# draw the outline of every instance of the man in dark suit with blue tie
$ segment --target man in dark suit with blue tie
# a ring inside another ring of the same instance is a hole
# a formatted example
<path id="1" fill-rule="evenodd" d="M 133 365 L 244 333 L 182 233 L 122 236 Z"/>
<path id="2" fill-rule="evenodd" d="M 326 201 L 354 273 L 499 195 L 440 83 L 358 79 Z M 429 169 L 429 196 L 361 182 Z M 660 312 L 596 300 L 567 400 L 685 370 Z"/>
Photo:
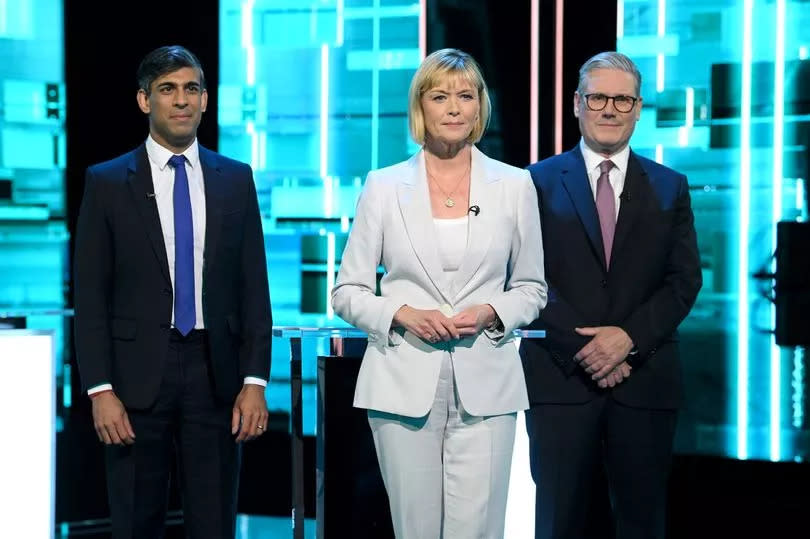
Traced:
<path id="1" fill-rule="evenodd" d="M 271 315 L 261 218 L 251 168 L 199 146 L 195 135 L 207 103 L 205 79 L 199 60 L 183 47 L 169 46 L 149 52 L 138 68 L 138 106 L 149 117 L 149 135 L 145 143 L 131 152 L 88 169 L 78 225 L 75 258 L 75 329 L 77 354 L 83 385 L 92 400 L 94 427 L 105 446 L 109 497 L 114 538 L 147 538 L 163 536 L 172 453 L 177 459 L 187 537 L 203 538 L 234 537 L 240 444 L 265 432 L 268 415 L 264 393 L 270 370 Z"/>
<path id="2" fill-rule="evenodd" d="M 536 512 L 536 538 L 585 538 L 594 478 L 602 466 L 607 477 L 617 538 L 663 538 L 665 531 L 666 489 L 678 408 L 682 398 L 677 329 L 693 305 L 702 282 L 687 177 L 632 152 L 628 144 L 641 112 L 640 73 L 632 60 L 614 51 L 595 55 L 582 66 L 573 105 L 583 139 L 573 150 L 529 166 L 538 193 L 549 300 L 534 326 L 547 330 L 547 339 L 522 341 L 521 350 L 531 406 L 526 418 L 530 441 L 531 471 L 537 487 Z"/>

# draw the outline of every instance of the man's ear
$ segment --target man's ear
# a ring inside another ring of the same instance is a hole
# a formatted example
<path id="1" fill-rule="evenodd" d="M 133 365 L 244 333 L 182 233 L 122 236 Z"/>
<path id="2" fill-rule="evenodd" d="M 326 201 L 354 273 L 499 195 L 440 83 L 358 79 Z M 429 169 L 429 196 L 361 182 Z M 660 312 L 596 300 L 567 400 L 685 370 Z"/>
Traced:
<path id="1" fill-rule="evenodd" d="M 207 91 L 206 89 L 203 89 L 201 95 L 201 111 L 204 112 L 206 111 L 207 105 L 208 96 Z"/>
<path id="2" fill-rule="evenodd" d="M 149 114 L 151 111 L 151 105 L 149 101 L 149 98 L 146 93 L 143 89 L 139 89 L 137 95 L 137 99 L 138 105 L 141 110 L 144 114 Z"/>
<path id="3" fill-rule="evenodd" d="M 576 92 L 575 90 L 573 103 L 574 105 L 574 116 L 579 119 L 579 110 L 580 106 L 581 98 L 577 90 Z"/>

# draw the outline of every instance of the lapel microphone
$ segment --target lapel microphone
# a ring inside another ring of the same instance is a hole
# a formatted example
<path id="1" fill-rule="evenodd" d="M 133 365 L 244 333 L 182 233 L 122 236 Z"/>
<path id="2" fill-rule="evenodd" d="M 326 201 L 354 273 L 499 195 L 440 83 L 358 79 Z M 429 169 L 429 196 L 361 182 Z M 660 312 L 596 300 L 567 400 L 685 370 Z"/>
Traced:
<path id="1" fill-rule="evenodd" d="M 472 205 L 468 210 L 468 215 L 471 211 L 476 217 L 481 212 L 480 207 L 477 205 Z"/>
<path id="2" fill-rule="evenodd" d="M 156 196 L 156 194 L 154 193 L 147 193 L 147 197 L 148 199 L 155 198 Z"/>

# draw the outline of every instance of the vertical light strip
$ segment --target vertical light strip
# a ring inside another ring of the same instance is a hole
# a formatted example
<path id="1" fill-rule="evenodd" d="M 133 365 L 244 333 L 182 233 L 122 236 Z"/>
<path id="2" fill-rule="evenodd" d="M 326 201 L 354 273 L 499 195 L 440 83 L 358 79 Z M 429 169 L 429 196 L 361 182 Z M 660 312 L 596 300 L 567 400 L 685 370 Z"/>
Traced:
<path id="1" fill-rule="evenodd" d="M 563 10 L 564 0 L 557 0 L 555 6 L 555 81 L 554 85 L 555 89 L 554 134 L 554 147 L 555 155 L 562 153 L 562 135 L 563 93 L 563 27 L 564 15 Z"/>
<path id="2" fill-rule="evenodd" d="M 685 127 L 690 130 L 694 125 L 694 87 L 687 87 L 685 97 Z"/>
<path id="3" fill-rule="evenodd" d="M 70 363 L 65 363 L 62 370 L 63 372 L 62 383 L 63 381 L 63 406 L 66 410 L 72 406 L 72 382 L 71 367 Z"/>
<path id="4" fill-rule="evenodd" d="M 336 47 L 342 47 L 344 43 L 344 25 L 345 21 L 344 12 L 344 0 L 337 0 L 336 11 Z"/>
<path id="5" fill-rule="evenodd" d="M 655 155 L 654 159 L 656 163 L 663 164 L 663 145 L 659 143 L 660 144 L 656 144 L 655 149 Z"/>
<path id="6" fill-rule="evenodd" d="M 805 393 L 805 376 L 804 347 L 798 346 L 794 348 L 792 378 L 791 382 L 792 390 L 791 398 L 792 412 L 792 426 L 797 429 L 803 428 L 804 424 L 804 404 L 806 396 Z"/>
<path id="7" fill-rule="evenodd" d="M 656 91 L 660 93 L 664 90 L 665 64 L 664 55 L 660 53 L 657 55 L 656 70 Z"/>
<path id="8" fill-rule="evenodd" d="M 740 161 L 738 232 L 738 260 L 737 357 L 737 429 L 736 452 L 739 459 L 747 459 L 749 454 L 748 446 L 749 396 L 749 317 L 748 246 L 750 227 L 750 203 L 751 123 L 752 30 L 753 0 L 744 0 L 743 9 L 743 23 L 741 73 Z"/>
<path id="9" fill-rule="evenodd" d="M 534 163 L 538 161 L 539 151 L 539 36 L 539 0 L 532 0 L 530 11 L 530 126 L 530 148 L 529 163 Z"/>
<path id="10" fill-rule="evenodd" d="M 255 49 L 252 45 L 246 49 L 246 84 L 251 87 L 255 85 Z"/>
<path id="11" fill-rule="evenodd" d="M 253 43 L 253 9 L 255 0 L 246 0 L 242 5 L 241 21 L 242 39 L 242 46 L 245 50 L 246 58 L 246 85 L 250 87 L 255 86 L 255 49 Z"/>
<path id="12" fill-rule="evenodd" d="M 328 174 L 328 145 L 329 109 L 329 48 L 327 44 L 322 44 L 321 49 L 320 100 L 320 177 L 325 178 Z"/>
<path id="13" fill-rule="evenodd" d="M 241 21 L 241 26 L 242 46 L 245 51 L 245 83 L 247 88 L 255 88 L 255 49 L 253 43 L 253 9 L 255 0 L 247 0 L 242 4 Z M 251 119 L 246 122 L 245 128 L 246 133 L 250 139 L 250 165 L 256 171 L 258 162 L 258 139 L 254 124 L 255 120 Z M 255 93 L 254 94 L 253 112 L 256 110 Z"/>
<path id="14" fill-rule="evenodd" d="M 617 21 L 616 34 L 617 40 L 621 40 L 624 36 L 624 0 L 617 0 Z"/>
<path id="15" fill-rule="evenodd" d="M 419 29 L 418 44 L 420 52 L 420 59 L 424 59 L 427 54 L 427 32 L 426 27 L 427 23 L 426 10 L 426 6 L 427 0 L 420 0 L 419 5 Z"/>
<path id="16" fill-rule="evenodd" d="M 689 143 L 689 138 L 694 122 L 694 87 L 687 87 L 685 91 L 685 118 L 684 125 L 679 128 L 678 133 L 678 143 L 680 147 L 687 147 Z"/>
<path id="17" fill-rule="evenodd" d="M 251 142 L 250 147 L 251 145 L 250 164 L 255 171 L 258 167 L 258 158 L 259 148 L 258 137 L 256 132 L 254 120 L 251 119 L 246 121 L 246 132 L 250 138 Z"/>
<path id="18" fill-rule="evenodd" d="M 775 54 L 774 63 L 773 166 L 772 193 L 772 219 L 773 223 L 771 251 L 775 252 L 777 247 L 776 226 L 782 217 L 783 146 L 784 114 L 784 74 L 785 52 L 785 0 L 776 0 Z M 771 333 L 770 344 L 770 421 L 769 433 L 770 437 L 770 460 L 775 461 L 781 460 L 781 352 L 775 341 L 775 335 Z M 771 319 L 775 326 L 776 314 L 775 305 L 771 303 Z M 772 271 L 776 269 L 774 260 Z"/>
<path id="19" fill-rule="evenodd" d="M 372 30 L 372 63 L 371 119 L 371 170 L 378 169 L 379 139 L 379 120 L 380 108 L 379 104 L 380 96 L 380 59 L 381 55 L 380 42 L 380 13 L 381 9 L 380 0 L 374 0 L 373 5 Z"/>
<path id="20" fill-rule="evenodd" d="M 335 236 L 334 232 L 327 232 L 327 250 L 326 285 L 325 310 L 327 318 L 331 321 L 334 317 L 334 312 L 331 303 L 331 292 L 335 282 Z"/>
<path id="21" fill-rule="evenodd" d="M 665 85 L 665 61 L 663 52 L 659 52 L 657 55 L 656 76 L 656 86 L 657 92 L 663 92 Z M 662 39 L 665 35 L 666 17 L 666 0 L 658 0 L 657 36 Z M 659 47 L 663 47 L 662 40 L 659 40 Z"/>

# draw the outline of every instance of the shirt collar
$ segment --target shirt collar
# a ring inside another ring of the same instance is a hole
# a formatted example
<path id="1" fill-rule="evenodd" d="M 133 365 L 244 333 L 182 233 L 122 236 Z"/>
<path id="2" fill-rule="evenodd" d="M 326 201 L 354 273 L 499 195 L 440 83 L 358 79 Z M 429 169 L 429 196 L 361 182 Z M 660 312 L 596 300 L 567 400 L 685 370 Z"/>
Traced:
<path id="1" fill-rule="evenodd" d="M 599 154 L 593 150 L 585 143 L 584 138 L 580 139 L 580 147 L 588 173 L 598 170 L 599 166 L 604 160 L 608 159 L 613 162 L 616 169 L 623 174 L 626 174 L 630 152 L 629 144 L 625 146 L 622 150 L 608 157 Z"/>
<path id="2" fill-rule="evenodd" d="M 145 144 L 147 154 L 150 160 L 155 165 L 162 171 L 168 166 L 169 159 L 175 154 L 170 150 L 161 145 L 152 138 L 150 133 L 147 138 Z M 188 163 L 193 169 L 197 167 L 199 163 L 199 148 L 196 136 L 192 144 L 181 154 L 185 156 Z"/>

